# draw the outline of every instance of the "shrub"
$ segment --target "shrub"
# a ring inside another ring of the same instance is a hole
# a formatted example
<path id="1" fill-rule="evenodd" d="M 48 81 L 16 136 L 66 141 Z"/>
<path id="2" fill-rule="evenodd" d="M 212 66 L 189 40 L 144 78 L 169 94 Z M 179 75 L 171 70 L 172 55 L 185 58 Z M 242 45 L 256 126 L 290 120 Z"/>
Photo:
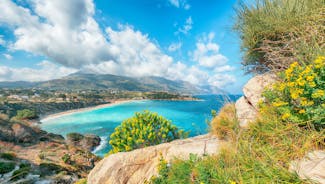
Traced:
<path id="1" fill-rule="evenodd" d="M 13 153 L 0 153 L 0 158 L 8 160 L 14 160 L 16 157 L 17 156 Z"/>
<path id="2" fill-rule="evenodd" d="M 20 168 L 18 170 L 14 171 L 11 177 L 11 181 L 16 181 L 20 179 L 24 178 L 28 175 L 31 170 L 31 168 L 30 164 L 20 164 Z"/>
<path id="3" fill-rule="evenodd" d="M 0 162 L 0 174 L 4 174 L 9 172 L 13 170 L 14 170 L 15 166 L 15 163 L 11 162 Z"/>
<path id="4" fill-rule="evenodd" d="M 244 54 L 244 59 L 243 64 L 246 68 L 248 72 L 262 72 L 272 70 L 282 70 L 287 68 L 293 61 L 310 61 L 320 54 L 324 54 L 324 49 L 325 25 L 324 18 L 325 0 L 255 0 L 255 2 L 248 1 L 247 3 L 241 2 L 237 9 L 237 20 L 234 28 L 239 34 L 242 41 L 241 48 Z"/>
<path id="5" fill-rule="evenodd" d="M 126 151 L 130 151 L 134 149 L 141 148 L 166 142 L 169 142 L 175 139 L 183 138 L 187 136 L 184 131 L 180 130 L 175 126 L 168 120 L 163 117 L 158 115 L 157 113 L 153 113 L 148 111 L 145 111 L 141 113 L 137 112 L 134 117 L 124 120 L 120 126 L 116 127 L 114 133 L 111 134 L 109 143 L 112 147 L 111 153 Z"/>
<path id="6" fill-rule="evenodd" d="M 312 125 L 319 129 L 325 127 L 325 103 L 324 105 L 325 97 L 325 57 L 319 57 L 310 64 L 301 66 L 295 61 L 284 73 L 283 71 L 280 75 L 283 80 L 277 83 L 270 89 L 266 91 L 264 95 L 270 104 L 274 107 L 281 117 L 283 121 L 289 121 L 297 123 L 301 125 Z"/>
<path id="7" fill-rule="evenodd" d="M 87 184 L 87 179 L 85 178 L 83 178 L 81 179 L 74 183 L 77 184 Z"/>
<path id="8" fill-rule="evenodd" d="M 211 132 L 216 135 L 221 139 L 230 139 L 235 137 L 239 129 L 239 123 L 236 117 L 235 107 L 234 104 L 226 104 L 220 111 L 218 115 L 217 114 L 211 122 Z"/>
<path id="9" fill-rule="evenodd" d="M 16 116 L 17 119 L 34 119 L 38 117 L 35 111 L 34 110 L 24 109 L 22 110 L 18 110 Z"/>
<path id="10" fill-rule="evenodd" d="M 70 163 L 71 159 L 71 156 L 68 154 L 64 154 L 62 157 L 63 162 L 66 163 Z"/>

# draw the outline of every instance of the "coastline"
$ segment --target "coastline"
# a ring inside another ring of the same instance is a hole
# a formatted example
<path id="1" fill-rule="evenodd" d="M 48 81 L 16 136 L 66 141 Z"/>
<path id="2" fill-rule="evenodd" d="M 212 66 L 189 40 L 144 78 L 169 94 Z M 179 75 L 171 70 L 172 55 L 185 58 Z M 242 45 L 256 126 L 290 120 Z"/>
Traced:
<path id="1" fill-rule="evenodd" d="M 106 107 L 108 107 L 112 106 L 126 103 L 136 101 L 138 100 L 133 100 L 127 99 L 129 100 L 116 100 L 109 103 L 98 105 L 90 107 L 75 109 L 61 112 L 47 115 L 43 117 L 38 121 L 42 123 L 44 122 L 42 121 L 47 121 L 53 119 L 68 115 L 74 113 L 82 112 L 87 111 L 94 110 Z"/>
<path id="2" fill-rule="evenodd" d="M 47 115 L 44 116 L 39 119 L 39 122 L 43 123 L 43 121 L 46 121 L 64 116 L 74 113 L 84 112 L 87 111 L 94 110 L 107 107 L 118 105 L 130 102 L 148 100 L 167 101 L 205 101 L 201 99 L 191 98 L 186 98 L 184 99 L 140 99 L 134 99 L 116 100 L 112 101 L 109 103 L 98 105 L 90 107 L 75 109 L 65 111 Z"/>

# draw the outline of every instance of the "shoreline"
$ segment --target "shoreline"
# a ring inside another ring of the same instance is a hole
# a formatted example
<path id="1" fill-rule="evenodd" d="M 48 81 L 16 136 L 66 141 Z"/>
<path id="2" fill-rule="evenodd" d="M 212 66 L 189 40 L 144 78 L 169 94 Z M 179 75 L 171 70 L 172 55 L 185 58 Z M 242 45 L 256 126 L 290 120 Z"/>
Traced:
<path id="1" fill-rule="evenodd" d="M 201 99 L 190 98 L 188 99 L 140 99 L 142 100 L 136 99 L 131 99 L 119 100 L 115 100 L 109 103 L 102 104 L 94 106 L 76 109 L 69 110 L 52 114 L 46 115 L 38 120 L 40 121 L 38 122 L 43 123 L 43 121 L 46 121 L 64 116 L 75 113 L 83 112 L 87 111 L 94 110 L 102 108 L 109 107 L 126 103 L 130 102 L 139 101 L 151 100 L 164 101 L 205 101 Z"/>
<path id="2" fill-rule="evenodd" d="M 46 115 L 44 117 L 40 118 L 39 122 L 43 123 L 43 121 L 46 121 L 57 118 L 71 114 L 76 113 L 82 112 L 99 109 L 102 108 L 113 106 L 135 101 L 139 101 L 137 100 L 116 100 L 109 103 L 103 104 L 102 104 L 94 106 L 82 108 L 69 110 L 52 114 Z"/>

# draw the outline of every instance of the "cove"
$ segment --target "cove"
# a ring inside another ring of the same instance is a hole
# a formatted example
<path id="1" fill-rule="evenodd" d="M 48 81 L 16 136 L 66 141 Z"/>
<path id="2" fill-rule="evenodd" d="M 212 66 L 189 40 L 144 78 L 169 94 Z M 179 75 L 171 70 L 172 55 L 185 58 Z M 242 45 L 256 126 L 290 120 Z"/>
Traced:
<path id="1" fill-rule="evenodd" d="M 115 127 L 119 125 L 124 120 L 133 116 L 135 112 L 139 112 L 145 110 L 149 110 L 157 113 L 172 121 L 176 126 L 186 131 L 190 131 L 190 136 L 194 136 L 206 133 L 208 130 L 208 126 L 207 121 L 211 120 L 211 110 L 215 110 L 218 111 L 225 103 L 234 101 L 238 99 L 240 95 L 228 95 L 227 97 L 223 95 L 201 95 L 199 96 L 194 96 L 202 100 L 194 101 L 173 101 L 151 100 L 132 101 L 107 107 L 68 114 L 54 118 L 42 120 L 41 128 L 49 132 L 59 134 L 64 136 L 68 133 L 72 132 L 76 132 L 84 134 L 90 133 L 100 136 L 102 140 L 101 145 L 94 150 L 94 153 L 99 156 L 103 156 L 111 149 L 108 143 L 110 134 L 114 131 Z"/>

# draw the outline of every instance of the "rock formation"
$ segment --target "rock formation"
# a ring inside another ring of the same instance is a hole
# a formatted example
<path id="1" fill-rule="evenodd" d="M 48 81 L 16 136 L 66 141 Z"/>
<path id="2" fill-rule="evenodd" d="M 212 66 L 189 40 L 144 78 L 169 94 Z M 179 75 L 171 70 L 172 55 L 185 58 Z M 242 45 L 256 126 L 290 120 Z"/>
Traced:
<path id="1" fill-rule="evenodd" d="M 76 147 L 80 147 L 84 149 L 85 150 L 92 151 L 93 149 L 99 145 L 101 140 L 99 136 L 91 134 L 81 135 L 83 134 L 75 133 L 69 133 L 67 136 L 67 144 L 72 145 Z"/>
<path id="2" fill-rule="evenodd" d="M 168 162 L 169 162 L 176 157 L 179 158 L 187 159 L 191 153 L 199 156 L 206 155 L 216 154 L 219 148 L 220 142 L 215 136 L 208 134 L 199 136 L 182 140 L 176 140 L 171 142 L 158 145 L 135 150 L 130 152 L 122 152 L 110 155 L 99 162 L 88 176 L 88 184 L 116 184 L 123 183 L 137 184 L 145 182 L 158 173 L 157 168 L 159 161 L 162 157 Z"/>
<path id="3" fill-rule="evenodd" d="M 242 128 L 244 128 L 248 126 L 249 122 L 254 121 L 255 117 L 256 118 L 258 106 L 258 102 L 263 99 L 262 94 L 265 88 L 265 87 L 269 86 L 276 81 L 276 75 L 275 75 L 271 73 L 267 73 L 265 74 L 256 76 L 249 80 L 247 84 L 244 86 L 243 90 L 244 96 L 243 96 L 238 100 L 237 101 L 235 105 L 237 117 L 239 121 Z"/>
<path id="4" fill-rule="evenodd" d="M 293 172 L 296 172 L 300 178 L 305 179 L 310 179 L 316 182 L 324 184 L 325 182 L 325 151 L 315 151 L 307 154 L 303 159 L 294 161 L 292 162 L 291 163 L 289 170 Z"/>

